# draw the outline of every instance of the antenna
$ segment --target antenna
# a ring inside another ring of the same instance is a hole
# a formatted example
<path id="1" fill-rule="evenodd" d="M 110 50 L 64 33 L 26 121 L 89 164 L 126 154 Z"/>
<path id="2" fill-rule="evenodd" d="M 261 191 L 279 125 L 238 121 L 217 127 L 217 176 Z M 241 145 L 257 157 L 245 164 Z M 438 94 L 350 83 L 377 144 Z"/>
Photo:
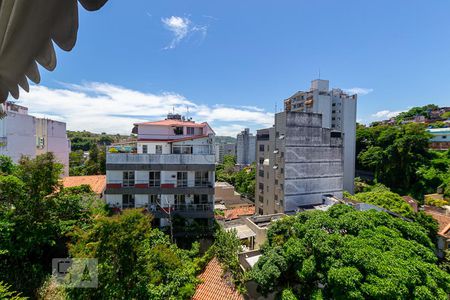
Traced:
<path id="1" fill-rule="evenodd" d="M 275 113 L 277 113 L 277 102 L 275 102 Z"/>
<path id="2" fill-rule="evenodd" d="M 175 114 L 175 107 L 173 105 L 173 109 L 171 110 L 173 110 L 173 114 Z"/>

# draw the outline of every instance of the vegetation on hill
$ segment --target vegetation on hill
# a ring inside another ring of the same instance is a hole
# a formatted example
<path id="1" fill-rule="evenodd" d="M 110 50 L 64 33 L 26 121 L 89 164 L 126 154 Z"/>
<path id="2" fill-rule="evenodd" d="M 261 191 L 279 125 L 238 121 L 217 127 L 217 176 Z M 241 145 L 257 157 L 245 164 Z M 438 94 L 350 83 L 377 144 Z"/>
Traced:
<path id="1" fill-rule="evenodd" d="M 225 144 L 236 143 L 237 139 L 235 137 L 225 136 L 216 136 L 215 139 L 215 143 L 218 144 Z"/>
<path id="2" fill-rule="evenodd" d="M 408 222 L 401 219 L 392 217 L 385 213 L 373 211 L 359 212 L 348 206 L 337 205 L 326 211 L 311 211 L 284 218 L 273 224 L 269 230 L 267 242 L 262 249 L 263 254 L 250 275 L 257 283 L 262 293 L 276 291 L 287 299 L 446 299 L 450 289 L 450 275 L 438 268 L 433 244 L 424 228 L 414 222 Z"/>
<path id="3" fill-rule="evenodd" d="M 382 183 L 395 192 L 404 195 L 411 195 L 422 201 L 425 194 L 435 192 L 438 187 L 442 187 L 450 195 L 450 151 L 439 152 L 428 149 L 430 134 L 425 131 L 427 125 L 412 123 L 407 124 L 367 126 L 357 125 L 356 140 L 357 169 L 370 171 L 374 172 L 375 182 Z"/>
<path id="4" fill-rule="evenodd" d="M 216 181 L 223 181 L 227 182 L 231 184 L 235 187 L 236 191 L 253 199 L 255 193 L 256 177 L 256 165 L 255 163 L 238 171 L 237 172 L 236 165 L 236 157 L 232 155 L 225 155 L 223 163 L 216 166 Z"/>
<path id="5" fill-rule="evenodd" d="M 423 116 L 427 118 L 431 117 L 430 116 L 430 111 L 435 110 L 440 108 L 436 105 L 432 104 L 430 104 L 420 107 L 413 107 L 408 110 L 409 111 L 403 112 L 402 112 L 394 118 L 398 122 L 399 122 L 416 117 L 417 116 Z"/>
<path id="6" fill-rule="evenodd" d="M 100 134 L 97 134 L 86 131 L 66 131 L 71 142 L 71 152 L 69 155 L 69 175 L 73 176 L 94 175 L 105 174 L 106 154 L 106 147 L 116 142 L 126 140 L 130 137 L 117 134 L 113 135 L 104 133 Z M 87 151 L 88 155 L 84 155 Z"/>

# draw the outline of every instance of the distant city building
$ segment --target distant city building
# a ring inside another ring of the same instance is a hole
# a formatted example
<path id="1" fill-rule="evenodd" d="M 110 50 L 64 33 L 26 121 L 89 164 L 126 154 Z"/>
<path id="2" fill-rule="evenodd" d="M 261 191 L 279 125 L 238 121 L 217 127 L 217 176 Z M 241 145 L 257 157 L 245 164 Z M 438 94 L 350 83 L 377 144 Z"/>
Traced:
<path id="1" fill-rule="evenodd" d="M 426 130 L 433 136 L 430 140 L 430 148 L 438 150 L 445 150 L 450 149 L 450 128 L 431 128 Z"/>
<path id="2" fill-rule="evenodd" d="M 5 114 L 0 120 L 0 154 L 8 156 L 17 163 L 23 155 L 32 158 L 37 155 L 52 152 L 57 160 L 64 165 L 64 175 L 68 176 L 69 163 L 70 143 L 67 137 L 66 128 L 66 123 L 43 118 L 37 118 L 28 114 L 28 108 L 8 102 L 0 105 L 0 113 Z"/>
<path id="3" fill-rule="evenodd" d="M 313 80 L 309 91 L 299 91 L 284 101 L 285 107 L 285 111 L 321 113 L 322 117 L 323 127 L 342 132 L 344 141 L 344 189 L 352 193 L 354 189 L 356 141 L 356 117 L 357 95 L 348 95 L 340 89 L 329 89 L 329 80 Z"/>
<path id="4" fill-rule="evenodd" d="M 247 128 L 237 135 L 236 154 L 236 160 L 237 164 L 242 165 L 249 165 L 255 162 L 256 148 L 255 150 L 256 144 L 256 136 L 250 133 L 249 128 Z"/>
<path id="5" fill-rule="evenodd" d="M 216 158 L 216 162 L 219 163 L 223 163 L 223 160 L 225 155 L 229 155 L 236 156 L 236 143 L 228 143 L 224 144 L 215 144 L 215 148 L 216 154 L 215 152 Z"/>
<path id="6" fill-rule="evenodd" d="M 176 215 L 188 219 L 188 223 L 195 220 L 197 224 L 210 227 L 213 223 L 215 168 L 214 141 L 215 133 L 207 123 L 196 123 L 190 120 L 186 120 L 179 115 L 168 114 L 167 119 L 154 122 L 137 123 L 134 130 L 137 134 L 137 144 L 112 146 L 111 150 L 107 153 L 106 164 L 107 187 L 105 193 L 107 203 L 115 209 L 138 208 L 146 208 L 154 215 L 156 224 L 162 227 L 170 225 L 170 219 Z"/>
<path id="7" fill-rule="evenodd" d="M 324 195 L 332 195 L 338 198 L 342 198 L 343 188 L 343 142 L 342 133 L 323 127 L 322 114 L 298 112 L 282 112 L 275 115 L 275 123 L 273 127 L 257 131 L 257 169 L 255 199 L 257 214 L 261 215 L 293 212 L 301 210 L 309 206 L 322 204 Z"/>

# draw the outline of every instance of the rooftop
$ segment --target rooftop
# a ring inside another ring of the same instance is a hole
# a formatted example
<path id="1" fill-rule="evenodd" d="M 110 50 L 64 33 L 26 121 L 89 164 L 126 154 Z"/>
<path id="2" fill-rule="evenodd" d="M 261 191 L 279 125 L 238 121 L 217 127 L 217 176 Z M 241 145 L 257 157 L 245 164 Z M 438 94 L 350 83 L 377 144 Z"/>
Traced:
<path id="1" fill-rule="evenodd" d="M 192 299 L 195 300 L 244 300 L 243 296 L 238 293 L 234 288 L 231 282 L 231 278 L 223 276 L 223 270 L 219 262 L 215 257 L 208 264 L 203 273 L 197 277 L 203 282 L 197 286 L 196 291 Z"/>
<path id="2" fill-rule="evenodd" d="M 106 187 L 106 175 L 94 175 L 90 176 L 74 176 L 64 177 L 63 180 L 63 185 L 65 188 L 78 186 L 85 185 L 89 185 L 94 192 L 99 195 L 103 193 Z"/>
<path id="3" fill-rule="evenodd" d="M 180 120 L 172 119 L 166 119 L 164 120 L 148 122 L 136 123 L 133 125 L 143 125 L 162 126 L 173 126 L 180 127 L 184 126 L 193 127 L 204 127 L 208 124 L 206 122 L 200 123 L 196 123 L 193 121 Z"/>

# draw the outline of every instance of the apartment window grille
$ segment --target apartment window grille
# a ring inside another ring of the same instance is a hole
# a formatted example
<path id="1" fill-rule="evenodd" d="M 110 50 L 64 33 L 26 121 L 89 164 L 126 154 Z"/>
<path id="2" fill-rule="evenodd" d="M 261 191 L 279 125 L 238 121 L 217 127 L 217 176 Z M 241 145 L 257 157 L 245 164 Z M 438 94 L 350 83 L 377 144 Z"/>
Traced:
<path id="1" fill-rule="evenodd" d="M 162 145 L 156 145 L 155 148 L 155 153 L 158 154 L 162 154 Z"/>
<path id="2" fill-rule="evenodd" d="M 149 173 L 149 187 L 159 187 L 161 183 L 161 172 L 159 171 L 152 171 L 150 172 Z"/>
<path id="3" fill-rule="evenodd" d="M 195 133 L 195 128 L 193 127 L 187 127 L 187 135 L 194 135 Z"/>
<path id="4" fill-rule="evenodd" d="M 142 153 L 147 154 L 148 152 L 148 145 L 143 145 L 142 148 Z"/>
<path id="5" fill-rule="evenodd" d="M 177 187 L 187 187 L 188 185 L 188 173 L 186 172 L 177 172 Z"/>
<path id="6" fill-rule="evenodd" d="M 195 186 L 208 186 L 209 184 L 209 173 L 206 171 L 196 171 L 195 174 Z"/>
<path id="7" fill-rule="evenodd" d="M 135 175 L 134 171 L 126 171 L 124 172 L 123 173 L 123 187 L 133 187 L 135 184 Z"/>
<path id="8" fill-rule="evenodd" d="M 194 195 L 194 204 L 204 204 L 208 203 L 208 195 L 206 194 L 202 194 L 200 195 Z"/>
<path id="9" fill-rule="evenodd" d="M 265 148 L 263 144 L 262 144 L 260 145 L 259 146 L 259 151 L 262 151 L 260 152 L 264 151 L 264 147 Z"/>
<path id="10" fill-rule="evenodd" d="M 131 208 L 135 208 L 135 195 L 122 195 L 122 208 L 125 209 Z"/>
<path id="11" fill-rule="evenodd" d="M 264 177 L 264 171 L 263 170 L 259 170 L 259 175 L 260 177 Z"/>

